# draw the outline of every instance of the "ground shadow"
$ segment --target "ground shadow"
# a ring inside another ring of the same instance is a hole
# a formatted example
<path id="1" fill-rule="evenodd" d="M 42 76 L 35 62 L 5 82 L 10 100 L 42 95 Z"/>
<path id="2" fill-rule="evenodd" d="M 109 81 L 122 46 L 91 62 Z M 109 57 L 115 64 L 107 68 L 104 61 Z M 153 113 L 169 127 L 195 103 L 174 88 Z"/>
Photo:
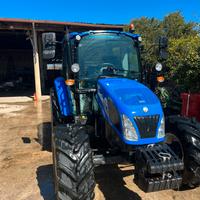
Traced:
<path id="1" fill-rule="evenodd" d="M 127 176 L 133 175 L 133 169 L 127 170 L 122 170 L 117 166 L 119 165 L 103 165 L 105 166 L 100 166 L 96 168 L 95 169 L 95 176 L 96 182 L 98 185 L 98 187 L 102 192 L 106 200 L 141 200 L 141 197 L 136 193 L 126 187 L 123 179 Z M 53 168 L 52 164 L 47 165 L 41 166 L 37 168 L 37 177 L 38 185 L 40 189 L 40 193 L 44 200 L 55 200 L 54 188 L 53 179 Z"/>
<path id="2" fill-rule="evenodd" d="M 189 187 L 188 185 L 184 184 L 179 188 L 177 189 L 172 189 L 175 191 L 190 191 L 196 188 L 194 187 Z"/>
<path id="3" fill-rule="evenodd" d="M 95 178 L 99 188 L 102 192 L 106 200 L 115 200 L 113 199 L 120 200 L 141 200 L 141 197 L 136 193 L 126 187 L 125 184 L 126 184 L 124 180 L 122 179 L 125 178 L 127 176 L 133 175 L 133 169 L 127 170 L 120 170 L 120 169 L 117 164 L 115 165 L 110 165 L 100 166 L 95 169 Z"/>
<path id="4" fill-rule="evenodd" d="M 52 133 L 51 128 L 51 122 L 44 122 L 40 124 L 37 127 L 37 136 L 39 137 L 35 138 L 34 138 L 36 142 L 38 142 L 41 146 L 41 150 L 45 150 L 51 152 L 51 131 Z"/>
<path id="5" fill-rule="evenodd" d="M 31 143 L 31 139 L 28 137 L 21 137 L 22 140 L 24 144 L 30 144 Z"/>
<path id="6" fill-rule="evenodd" d="M 40 193 L 44 200 L 55 200 L 54 186 L 53 181 L 53 168 L 52 164 L 48 164 L 50 165 L 46 165 L 38 167 L 36 172 L 37 176 L 38 185 L 40 189 Z"/>

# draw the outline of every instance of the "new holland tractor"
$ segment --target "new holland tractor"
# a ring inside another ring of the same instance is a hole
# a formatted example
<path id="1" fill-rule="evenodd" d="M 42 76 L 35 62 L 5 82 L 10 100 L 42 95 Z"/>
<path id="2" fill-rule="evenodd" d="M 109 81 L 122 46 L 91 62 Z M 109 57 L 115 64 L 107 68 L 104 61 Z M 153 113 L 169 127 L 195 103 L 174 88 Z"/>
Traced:
<path id="1" fill-rule="evenodd" d="M 199 153 L 200 141 L 199 133 L 192 130 L 190 134 L 186 135 L 190 140 L 187 146 L 183 137 L 176 133 L 175 123 L 169 131 L 169 134 L 165 132 L 165 116 L 159 99 L 149 87 L 145 86 L 147 76 L 144 72 L 144 68 L 141 63 L 140 53 L 141 51 L 141 36 L 130 32 L 111 31 L 110 30 L 101 31 L 75 32 L 66 34 L 62 42 L 63 55 L 62 62 L 62 76 L 56 78 L 51 93 L 52 132 L 51 136 L 52 146 L 54 175 L 56 198 L 60 200 L 90 200 L 94 198 L 95 179 L 94 174 L 95 166 L 106 163 L 109 157 L 119 155 L 130 162 L 134 163 L 135 168 L 134 173 L 134 181 L 144 192 L 150 192 L 168 189 L 178 189 L 183 183 L 195 186 L 199 184 Z M 43 33 L 43 55 L 45 59 L 51 59 L 55 57 L 56 47 L 57 43 L 55 33 Z M 161 37 L 159 45 L 159 52 L 163 59 L 166 55 L 167 39 Z M 196 158 L 184 158 L 190 154 L 184 151 L 196 151 Z M 162 64 L 156 65 L 157 75 L 160 75 L 162 71 Z M 187 166 L 193 164 L 193 168 Z M 184 129 L 181 134 L 184 134 Z"/>

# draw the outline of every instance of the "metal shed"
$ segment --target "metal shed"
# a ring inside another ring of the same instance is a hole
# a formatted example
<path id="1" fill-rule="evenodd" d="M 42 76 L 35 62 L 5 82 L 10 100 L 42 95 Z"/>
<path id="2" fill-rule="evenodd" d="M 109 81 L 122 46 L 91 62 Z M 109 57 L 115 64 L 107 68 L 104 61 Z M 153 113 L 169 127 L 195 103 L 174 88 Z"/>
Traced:
<path id="1" fill-rule="evenodd" d="M 9 96 L 31 95 L 34 93 L 36 93 L 38 99 L 41 99 L 41 95 L 48 91 L 49 87 L 52 85 L 53 79 L 55 75 L 59 70 L 56 71 L 58 65 L 60 64 L 58 62 L 56 67 L 55 64 L 48 63 L 42 59 L 42 41 L 42 37 L 41 36 L 43 32 L 56 32 L 57 38 L 60 39 L 63 37 L 66 32 L 71 32 L 75 31 L 78 32 L 92 30 L 122 30 L 124 25 L 97 24 L 85 23 L 63 22 L 54 21 L 36 20 L 11 19 L 5 18 L 0 18 L 0 96 L 4 95 Z M 53 65 L 55 70 L 50 70 L 52 65 Z"/>

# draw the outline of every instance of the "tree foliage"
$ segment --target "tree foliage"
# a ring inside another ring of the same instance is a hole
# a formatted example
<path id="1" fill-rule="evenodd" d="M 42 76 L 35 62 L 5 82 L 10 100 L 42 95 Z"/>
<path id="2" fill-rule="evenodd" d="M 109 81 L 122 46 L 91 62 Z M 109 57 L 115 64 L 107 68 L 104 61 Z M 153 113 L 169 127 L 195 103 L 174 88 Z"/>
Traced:
<path id="1" fill-rule="evenodd" d="M 186 23 L 183 17 L 179 12 L 175 12 L 165 17 L 163 21 L 161 22 L 162 26 L 163 29 L 167 37 L 171 39 L 171 38 L 175 39 L 179 39 L 180 37 L 195 36 L 197 33 L 195 29 L 196 24 L 192 22 Z"/>
<path id="2" fill-rule="evenodd" d="M 158 60 L 156 53 L 157 47 L 154 45 L 158 43 L 158 38 L 163 35 L 168 37 L 169 41 L 169 57 L 166 63 L 169 68 L 168 77 L 174 80 L 178 84 L 184 85 L 186 91 L 200 91 L 200 36 L 197 24 L 192 22 L 186 22 L 180 12 L 176 12 L 168 15 L 163 20 L 159 20 L 154 18 L 143 17 L 139 19 L 135 19 L 130 22 L 135 24 L 136 33 L 140 33 L 143 39 L 144 49 L 150 49 L 147 54 L 144 54 L 143 57 L 144 63 L 147 63 L 153 67 Z M 129 27 L 125 27 L 126 31 Z M 150 47 L 154 46 L 154 48 Z"/>
<path id="3" fill-rule="evenodd" d="M 187 37 L 183 37 L 176 39 L 172 39 L 170 40 L 169 51 L 169 57 L 167 61 L 167 64 L 170 68 L 170 76 L 169 77 L 174 79 L 178 85 L 183 85 L 186 90 L 191 92 L 200 91 L 200 37 L 196 35 L 197 36 L 188 35 Z"/>

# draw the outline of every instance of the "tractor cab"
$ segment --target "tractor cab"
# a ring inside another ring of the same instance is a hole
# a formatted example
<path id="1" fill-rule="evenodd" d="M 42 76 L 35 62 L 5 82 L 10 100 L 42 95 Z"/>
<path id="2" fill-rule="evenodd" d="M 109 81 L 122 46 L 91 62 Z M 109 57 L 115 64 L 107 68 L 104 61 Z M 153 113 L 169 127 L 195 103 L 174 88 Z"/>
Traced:
<path id="1" fill-rule="evenodd" d="M 109 78 L 123 78 L 132 79 L 136 80 L 141 81 L 141 66 L 140 59 L 139 44 L 140 36 L 135 34 L 129 34 L 124 32 L 112 31 L 89 31 L 91 32 L 77 33 L 70 33 L 68 38 L 66 37 L 64 41 L 64 69 L 63 73 L 67 79 L 73 79 L 75 82 L 74 92 L 75 91 L 76 112 L 82 114 L 86 114 L 90 116 L 94 114 L 98 109 L 98 105 L 96 105 L 96 98 L 94 98 L 94 94 L 96 94 L 98 82 L 100 79 Z"/>
<path id="2" fill-rule="evenodd" d="M 76 77 L 79 81 L 89 81 L 96 80 L 102 76 L 117 77 L 124 77 L 134 79 L 140 79 L 141 71 L 140 61 L 139 56 L 138 41 L 139 35 L 128 35 L 122 32 L 117 32 L 113 31 L 108 32 L 101 31 L 97 32 L 88 32 L 80 34 L 72 34 L 72 41 L 75 45 L 75 51 L 76 59 L 73 61 L 81 67 Z M 73 67 L 70 69 L 73 70 Z"/>
<path id="3" fill-rule="evenodd" d="M 64 51 L 63 56 L 63 75 L 68 79 L 75 79 L 80 82 L 81 81 L 87 81 L 91 82 L 96 80 L 102 76 L 115 76 L 141 80 L 141 68 L 139 46 L 141 39 L 139 35 L 125 32 L 113 31 L 89 31 L 80 33 L 76 32 L 70 33 L 66 35 L 63 41 L 63 47 Z M 54 33 L 45 33 L 43 40 L 43 53 L 44 57 L 48 58 L 54 58 L 55 54 L 55 46 L 56 42 L 55 38 Z M 93 89 L 94 87 L 92 84 L 91 86 Z"/>

